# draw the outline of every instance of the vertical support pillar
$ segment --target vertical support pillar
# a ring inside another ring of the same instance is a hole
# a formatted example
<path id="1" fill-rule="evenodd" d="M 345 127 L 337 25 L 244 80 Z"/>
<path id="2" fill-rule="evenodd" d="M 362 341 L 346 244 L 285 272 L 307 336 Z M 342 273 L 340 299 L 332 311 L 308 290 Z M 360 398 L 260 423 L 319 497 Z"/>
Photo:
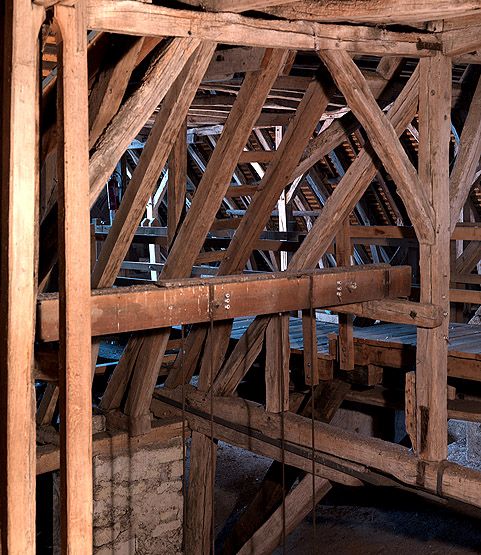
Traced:
<path id="1" fill-rule="evenodd" d="M 15 555 L 35 554 L 35 405 L 33 371 L 33 351 L 35 319 L 36 273 L 36 231 L 38 220 L 38 34 L 44 11 L 29 0 L 7 0 L 0 5 L 1 41 L 1 172 L 0 223 L 1 227 L 0 276 L 0 477 L 1 553 Z"/>
<path id="2" fill-rule="evenodd" d="M 185 208 L 185 201 L 187 178 L 187 123 L 185 119 L 180 129 L 169 160 L 168 189 L 168 219 L 167 223 L 168 241 L 169 249 L 172 244 L 183 215 Z"/>
<path id="3" fill-rule="evenodd" d="M 434 210 L 434 220 L 435 236 L 433 244 L 420 243 L 420 270 L 421 284 L 420 301 L 441 306 L 444 313 L 443 325 L 433 329 L 417 329 L 416 383 L 416 429 L 418 455 L 425 460 L 438 461 L 444 460 L 447 455 L 447 360 L 449 304 L 449 254 L 450 232 L 449 179 L 449 154 L 451 94 L 451 59 L 437 53 L 433 58 L 420 60 L 419 133 L 419 176 Z"/>
<path id="4" fill-rule="evenodd" d="M 341 370 L 354 370 L 354 354 L 353 331 L 353 316 L 349 314 L 339 314 L 339 339 L 338 343 L 339 353 L 339 365 Z M 336 258 L 337 266 L 351 266 L 351 261 L 352 249 L 350 233 L 350 221 L 348 216 L 336 236 Z"/>
<path id="5" fill-rule="evenodd" d="M 61 34 L 58 95 L 59 179 L 59 269 L 60 340 L 59 363 L 61 447 L 60 452 L 61 480 L 61 544 L 63 553 L 88 555 L 92 553 L 92 428 L 91 370 L 90 278 L 89 178 L 87 169 L 89 164 L 88 135 L 87 40 L 85 0 L 78 0 L 73 6 L 56 5 L 55 15 Z"/>
<path id="6" fill-rule="evenodd" d="M 266 411 L 277 413 L 289 410 L 289 373 L 290 351 L 289 328 L 289 313 L 272 316 L 266 329 L 266 355 L 265 374 L 266 396 Z"/>

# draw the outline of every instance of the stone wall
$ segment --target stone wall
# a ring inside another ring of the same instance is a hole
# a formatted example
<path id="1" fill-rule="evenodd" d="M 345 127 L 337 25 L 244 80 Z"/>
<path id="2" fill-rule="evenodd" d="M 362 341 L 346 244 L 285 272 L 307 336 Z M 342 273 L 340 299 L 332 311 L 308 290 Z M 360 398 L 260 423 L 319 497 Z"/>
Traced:
<path id="1" fill-rule="evenodd" d="M 136 445 L 134 441 L 126 448 L 96 455 L 93 459 L 94 539 L 94 555 L 174 555 L 182 553 L 183 506 L 182 487 L 183 464 L 182 459 L 182 440 L 181 436 L 167 437 L 160 443 L 156 442 L 152 445 Z M 57 538 L 55 552 L 59 554 Z"/>

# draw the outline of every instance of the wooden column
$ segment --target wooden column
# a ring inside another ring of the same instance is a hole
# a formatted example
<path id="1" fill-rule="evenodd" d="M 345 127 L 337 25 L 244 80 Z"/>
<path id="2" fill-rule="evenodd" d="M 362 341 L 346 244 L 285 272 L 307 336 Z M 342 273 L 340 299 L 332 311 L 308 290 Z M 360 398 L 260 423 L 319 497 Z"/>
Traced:
<path id="1" fill-rule="evenodd" d="M 439 54 L 431 58 L 420 60 L 419 132 L 419 175 L 421 183 L 434 212 L 434 223 L 435 234 L 433 243 L 420 242 L 421 302 L 442 306 L 444 316 L 443 325 L 433 329 L 419 329 L 417 335 L 416 380 L 417 430 L 416 429 L 418 455 L 425 459 L 436 461 L 445 459 L 447 455 L 447 363 L 449 296 L 449 250 L 450 228 L 449 183 L 449 156 L 451 89 L 451 60 Z"/>
<path id="2" fill-rule="evenodd" d="M 289 331 L 289 313 L 277 315 L 271 319 L 266 329 L 266 361 L 265 374 L 266 396 L 266 411 L 278 413 L 289 410 L 289 366 L 290 354 Z"/>
<path id="3" fill-rule="evenodd" d="M 35 403 L 32 368 L 35 318 L 36 272 L 35 258 L 38 191 L 37 155 L 38 151 L 38 61 L 37 38 L 43 12 L 28 0 L 6 0 L 0 9 L 1 27 L 1 84 L 1 189 L 0 314 L 0 441 L 1 553 L 21 555 L 35 554 L 35 476 L 36 472 L 35 441 Z"/>
<path id="4" fill-rule="evenodd" d="M 92 550 L 92 451 L 91 348 L 90 297 L 90 269 L 89 178 L 86 170 L 89 166 L 86 5 L 85 0 L 78 0 L 74 6 L 58 5 L 55 9 L 55 16 L 61 33 L 58 100 L 59 172 L 59 301 L 60 347 L 59 351 L 60 421 L 61 441 L 60 456 L 61 478 L 61 544 L 63 553 L 88 555 Z"/>
<path id="5" fill-rule="evenodd" d="M 339 336 L 338 347 L 339 365 L 341 370 L 354 370 L 354 354 L 353 331 L 353 316 L 350 314 L 339 314 Z M 338 266 L 350 266 L 352 250 L 350 234 L 350 228 L 349 217 L 347 217 L 342 226 L 339 232 L 336 236 L 336 261 Z"/>
<path id="6" fill-rule="evenodd" d="M 168 220 L 167 224 L 168 236 L 168 246 L 172 244 L 185 209 L 185 201 L 187 178 L 187 126 L 186 119 L 181 126 L 169 160 L 168 192 Z"/>

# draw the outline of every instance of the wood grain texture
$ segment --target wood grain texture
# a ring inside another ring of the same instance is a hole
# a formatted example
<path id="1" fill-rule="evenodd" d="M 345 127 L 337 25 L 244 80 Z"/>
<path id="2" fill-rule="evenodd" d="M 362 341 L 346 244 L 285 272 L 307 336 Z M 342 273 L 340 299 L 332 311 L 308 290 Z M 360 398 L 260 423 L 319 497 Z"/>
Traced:
<path id="1" fill-rule="evenodd" d="M 59 255 L 59 372 L 61 438 L 60 459 L 61 493 L 61 544 L 63 553 L 80 554 L 93 553 L 92 432 L 90 285 L 90 221 L 88 176 L 85 170 L 88 166 L 89 155 L 88 142 L 88 106 L 86 2 L 78 1 L 73 8 L 61 5 L 55 7 L 55 18 L 61 31 L 59 77 L 59 138 Z"/>
<path id="2" fill-rule="evenodd" d="M 39 96 L 38 87 L 38 50 L 37 37 L 43 17 L 43 10 L 28 0 L 6 0 L 0 11 L 1 55 L 1 132 L 0 263 L 0 362 L 2 370 L 0 377 L 0 491 L 2 501 L 0 505 L 1 552 L 31 555 L 35 554 L 35 399 L 32 369 L 35 321 L 34 309 L 36 290 L 36 235 L 38 192 L 38 162 L 39 142 L 37 133 Z"/>
<path id="3" fill-rule="evenodd" d="M 172 9 L 133 0 L 89 0 L 89 28 L 104 31 L 145 36 L 189 36 L 203 40 L 218 41 L 228 44 L 300 50 L 313 50 L 335 48 L 345 48 L 352 52 L 374 55 L 390 55 L 419 57 L 430 56 L 441 49 L 441 40 L 432 33 L 399 33 L 371 27 L 321 24 L 315 22 L 268 20 L 247 17 L 229 13 L 215 13 L 187 10 Z"/>
<path id="4" fill-rule="evenodd" d="M 435 240 L 433 244 L 420 243 L 421 302 L 434 304 L 442 307 L 444 319 L 442 325 L 431 330 L 419 329 L 417 337 L 416 376 L 416 395 L 417 409 L 416 418 L 418 455 L 424 459 L 439 461 L 447 457 L 447 399 L 446 395 L 449 299 L 449 278 L 450 270 L 448 245 L 450 236 L 449 175 L 449 159 L 451 88 L 445 85 L 451 82 L 451 60 L 440 54 L 428 62 L 420 62 L 419 129 L 420 133 L 419 152 L 419 173 L 435 215 Z"/>
<path id="5" fill-rule="evenodd" d="M 398 188 L 398 193 L 402 200 L 419 237 L 427 242 L 432 242 L 434 233 L 433 224 L 433 211 L 428 202 L 417 173 L 398 139 L 398 135 L 392 124 L 379 107 L 368 86 L 366 81 L 348 53 L 340 50 L 336 51 L 319 51 L 320 56 L 331 72 L 332 76 L 353 112 L 359 120 L 369 138 L 371 144 L 386 169 L 390 173 Z"/>
<path id="6" fill-rule="evenodd" d="M 90 160 L 89 169 L 90 191 L 90 206 L 94 204 L 98 196 L 114 169 L 116 164 L 131 142 L 134 139 L 167 93 L 170 86 L 182 69 L 183 65 L 179 61 L 183 59 L 187 60 L 201 42 L 190 37 L 182 39 L 174 39 L 157 54 L 138 88 L 119 110 L 98 140 L 93 149 Z"/>

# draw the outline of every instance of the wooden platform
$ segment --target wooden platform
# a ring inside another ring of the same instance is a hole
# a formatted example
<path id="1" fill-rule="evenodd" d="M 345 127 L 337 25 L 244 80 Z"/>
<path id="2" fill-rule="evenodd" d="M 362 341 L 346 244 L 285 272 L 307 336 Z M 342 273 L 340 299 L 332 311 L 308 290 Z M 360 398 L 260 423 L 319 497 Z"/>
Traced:
<path id="1" fill-rule="evenodd" d="M 356 360 L 356 364 L 375 364 L 397 368 L 409 368 L 415 365 L 416 331 L 416 326 L 396 324 L 380 324 L 367 327 L 354 327 L 354 339 Z M 455 323 L 451 323 L 449 327 L 448 364 L 448 372 L 450 376 L 481 381 L 481 326 Z M 338 334 L 338 325 L 318 321 L 316 325 L 317 333 L 317 341 L 319 356 L 323 359 L 328 353 L 328 334 Z M 291 353 L 302 353 L 303 347 L 302 322 L 300 318 L 290 317 L 290 337 Z M 252 320 L 251 318 L 235 319 L 232 335 L 232 339 L 239 339 Z"/>

